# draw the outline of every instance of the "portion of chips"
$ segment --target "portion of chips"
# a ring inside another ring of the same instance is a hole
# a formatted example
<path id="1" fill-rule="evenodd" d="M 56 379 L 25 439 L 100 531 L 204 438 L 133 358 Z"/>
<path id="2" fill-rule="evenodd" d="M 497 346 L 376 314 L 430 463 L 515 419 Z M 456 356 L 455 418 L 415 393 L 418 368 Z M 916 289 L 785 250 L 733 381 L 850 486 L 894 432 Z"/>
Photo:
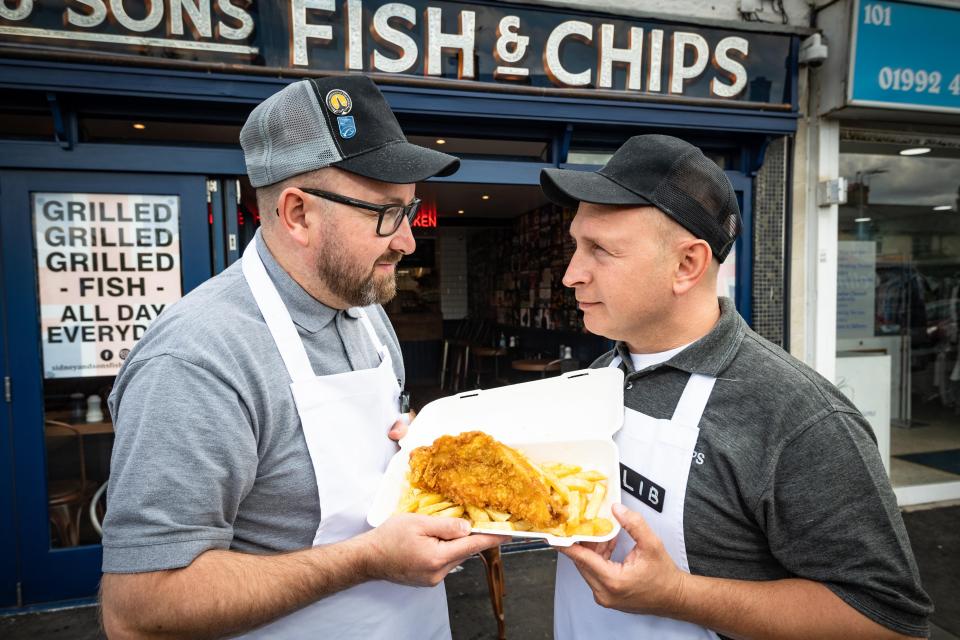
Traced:
<path id="1" fill-rule="evenodd" d="M 562 524 L 548 529 L 533 529 L 529 523 L 515 518 L 511 514 L 473 505 L 460 505 L 444 496 L 408 486 L 401 498 L 396 512 L 466 518 L 473 528 L 508 532 L 515 531 L 534 531 L 562 537 L 575 535 L 602 536 L 613 531 L 613 524 L 609 519 L 598 517 L 598 513 L 607 491 L 607 476 L 595 470 L 583 470 L 579 466 L 558 462 L 553 463 L 533 464 L 550 487 L 552 494 L 557 494 L 564 505 L 567 520 Z"/>

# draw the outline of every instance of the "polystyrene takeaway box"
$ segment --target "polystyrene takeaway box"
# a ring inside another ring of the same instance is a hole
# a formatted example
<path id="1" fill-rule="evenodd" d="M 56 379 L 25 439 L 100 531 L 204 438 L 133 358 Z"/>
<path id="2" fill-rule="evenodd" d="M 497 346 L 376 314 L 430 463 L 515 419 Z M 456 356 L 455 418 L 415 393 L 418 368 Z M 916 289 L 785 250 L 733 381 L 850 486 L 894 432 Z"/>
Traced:
<path id="1" fill-rule="evenodd" d="M 369 525 L 376 527 L 393 514 L 406 487 L 410 452 L 417 447 L 431 444 L 440 435 L 455 435 L 467 431 L 479 430 L 521 451 L 535 462 L 563 462 L 602 472 L 608 477 L 607 492 L 598 516 L 610 519 L 615 528 L 608 535 L 558 537 L 536 532 L 511 532 L 516 537 L 545 538 L 550 545 L 567 546 L 578 541 L 605 541 L 616 536 L 621 526 L 611 514 L 611 505 L 620 502 L 619 453 L 612 437 L 621 428 L 623 420 L 623 372 L 618 368 L 600 368 L 569 372 L 558 377 L 486 390 L 471 391 L 436 400 L 423 408 L 400 443 L 401 450 L 390 460 L 368 514 Z M 475 532 L 504 533 L 499 531 L 474 528 Z"/>

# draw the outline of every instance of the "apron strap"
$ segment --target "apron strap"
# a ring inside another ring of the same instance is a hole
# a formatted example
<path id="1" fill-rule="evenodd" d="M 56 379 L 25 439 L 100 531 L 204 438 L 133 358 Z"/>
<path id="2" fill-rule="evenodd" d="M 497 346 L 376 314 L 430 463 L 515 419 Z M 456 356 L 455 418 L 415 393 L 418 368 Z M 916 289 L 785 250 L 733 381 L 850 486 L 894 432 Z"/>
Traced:
<path id="1" fill-rule="evenodd" d="M 363 308 L 357 307 L 355 308 L 359 315 L 362 323 L 373 345 L 382 359 L 385 351 L 385 346 L 379 338 L 375 331 L 371 322 L 367 314 Z"/>
<path id="2" fill-rule="evenodd" d="M 701 418 L 711 394 L 716 381 L 715 377 L 695 373 L 691 374 L 672 417 L 672 421 L 691 426 L 699 425 Z"/>
<path id="3" fill-rule="evenodd" d="M 287 309 L 281 299 L 276 287 L 270 279 L 257 250 L 258 235 L 247 245 L 242 258 L 242 270 L 269 330 L 272 335 L 292 381 L 297 382 L 315 377 L 303 344 Z"/>
<path id="4" fill-rule="evenodd" d="M 690 376 L 673 415 L 671 419 L 687 425 L 698 426 L 717 378 L 695 373 Z M 617 354 L 608 366 L 614 368 L 619 367 L 623 359 Z"/>

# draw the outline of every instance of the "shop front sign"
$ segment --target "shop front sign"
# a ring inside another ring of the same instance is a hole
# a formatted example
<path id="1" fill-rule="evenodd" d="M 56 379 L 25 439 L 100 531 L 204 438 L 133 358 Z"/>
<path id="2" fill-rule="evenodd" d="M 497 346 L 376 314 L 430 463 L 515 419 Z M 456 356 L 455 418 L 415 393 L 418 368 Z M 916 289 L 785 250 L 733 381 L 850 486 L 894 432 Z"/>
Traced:
<path id="1" fill-rule="evenodd" d="M 182 296 L 181 282 L 178 196 L 96 194 L 77 193 L 33 193 L 32 203 L 35 234 L 44 378 L 103 376 L 115 375 L 135 343 L 164 308 Z"/>
<path id="2" fill-rule="evenodd" d="M 941 6 L 921 5 L 903 2 L 882 2 L 858 0 L 854 8 L 853 31 L 848 88 L 848 103 L 858 105 L 925 111 L 960 112 L 960 10 Z"/>
<path id="3" fill-rule="evenodd" d="M 294 74 L 312 72 L 355 72 L 471 84 L 494 85 L 519 92 L 571 89 L 675 101 L 693 100 L 735 104 L 791 105 L 792 36 L 697 27 L 525 6 L 421 0 L 403 3 L 378 0 L 292 0 L 274 3 L 240 0 L 71 0 L 44 2 L 0 2 L 0 36 L 4 41 L 66 48 L 92 56 L 130 55 L 214 65 L 240 71 L 257 67 Z"/>

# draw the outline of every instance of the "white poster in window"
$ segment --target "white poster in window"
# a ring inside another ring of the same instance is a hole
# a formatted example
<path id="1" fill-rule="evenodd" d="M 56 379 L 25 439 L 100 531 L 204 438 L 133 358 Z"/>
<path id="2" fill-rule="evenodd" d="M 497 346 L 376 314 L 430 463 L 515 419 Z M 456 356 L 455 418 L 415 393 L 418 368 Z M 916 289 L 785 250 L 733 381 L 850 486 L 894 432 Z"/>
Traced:
<path id="1" fill-rule="evenodd" d="M 872 241 L 839 241 L 838 246 L 837 283 L 837 339 L 872 337 L 875 331 L 876 259 L 876 243 Z"/>
<path id="2" fill-rule="evenodd" d="M 836 358 L 836 373 L 837 387 L 857 408 L 870 424 L 874 432 L 883 464 L 889 475 L 890 465 L 891 425 L 890 419 L 891 399 L 890 393 L 891 355 L 855 355 L 851 354 Z"/>
<path id="3" fill-rule="evenodd" d="M 169 305 L 182 296 L 179 227 L 179 196 L 64 193 L 32 193 L 32 203 L 36 247 L 44 378 L 59 378 L 115 375 L 132 348 L 153 320 Z"/>

